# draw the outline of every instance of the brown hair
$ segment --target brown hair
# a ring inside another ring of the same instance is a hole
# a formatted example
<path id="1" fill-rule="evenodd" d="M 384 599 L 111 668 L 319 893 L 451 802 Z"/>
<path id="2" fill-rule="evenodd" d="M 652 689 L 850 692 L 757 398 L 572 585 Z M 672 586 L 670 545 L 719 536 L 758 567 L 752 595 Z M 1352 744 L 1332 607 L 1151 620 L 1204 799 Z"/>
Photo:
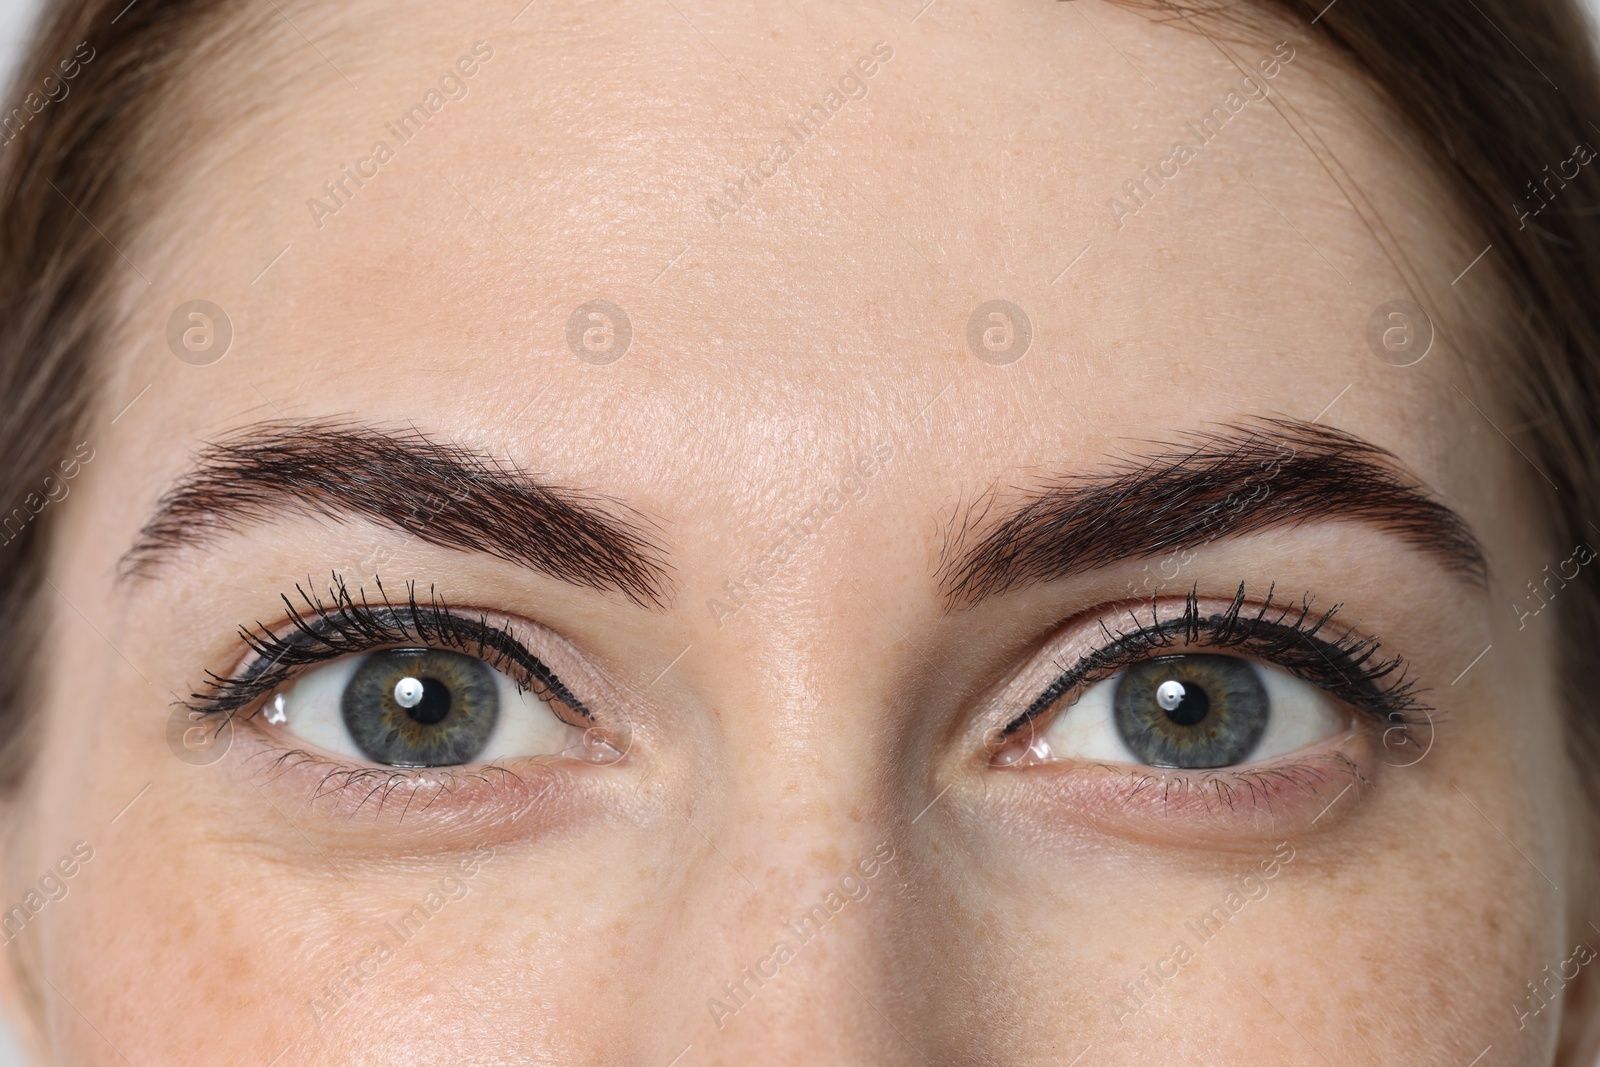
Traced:
<path id="1" fill-rule="evenodd" d="M 1577 144 L 1600 145 L 1600 131 L 1588 117 L 1600 115 L 1600 67 L 1596 63 L 1593 29 L 1574 0 L 1474 0 L 1466 6 L 1411 0 L 1272 0 L 1272 5 L 1299 22 L 1312 21 L 1392 106 L 1416 137 L 1421 156 L 1449 188 L 1467 227 L 1489 246 L 1502 296 L 1505 353 L 1495 361 L 1493 386 L 1511 396 L 1522 425 L 1501 427 L 1543 476 L 1529 478 L 1547 502 L 1548 528 L 1559 544 L 1600 543 L 1600 439 L 1600 211 L 1600 167 L 1579 167 L 1576 176 L 1557 175 L 1549 207 L 1528 194 Z M 1585 675 L 1600 650 L 1600 584 L 1588 568 L 1579 573 L 1571 592 L 1553 602 L 1562 628 L 1560 678 L 1574 756 L 1590 798 L 1600 799 L 1600 776 L 1584 772 L 1600 763 L 1600 715 L 1592 710 L 1592 683 Z"/>
<path id="2" fill-rule="evenodd" d="M 1530 464 L 1529 483 L 1546 504 L 1544 531 L 1560 545 L 1600 546 L 1600 254 L 1600 167 L 1579 166 L 1573 176 L 1551 170 L 1582 146 L 1595 160 L 1600 139 L 1600 75 L 1593 28 L 1575 0 L 1474 0 L 1465 7 L 1426 0 L 1258 0 L 1245 5 L 1191 6 L 1184 0 L 1121 0 L 1203 32 L 1260 28 L 1260 17 L 1305 29 L 1333 51 L 1400 118 L 1415 145 L 1417 160 L 1453 199 L 1462 230 L 1485 244 L 1488 271 L 1501 290 L 1498 330 L 1487 362 L 1486 387 L 1509 399 L 1521 422 L 1497 427 Z M 1600 650 L 1600 579 L 1583 569 L 1554 605 L 1561 624 L 1559 679 L 1575 767 L 1592 800 L 1600 804 L 1600 776 L 1584 772 L 1600 764 L 1600 713 L 1592 712 L 1587 670 Z M 1413 291 L 1424 289 L 1406 254 L 1337 159 L 1319 158 Z"/>
<path id="3" fill-rule="evenodd" d="M 169 160 L 153 159 L 171 86 L 194 59 L 197 44 L 231 7 L 213 0 L 71 0 L 49 6 L 9 94 L 12 104 L 0 118 L 0 362 L 0 495 L 0 667 L 0 675 L 16 681 L 0 689 L 0 790 L 13 788 L 27 768 L 33 724 L 27 710 L 39 703 L 30 668 L 47 623 L 46 563 L 58 508 L 49 507 L 47 478 L 61 479 L 88 433 L 88 420 L 104 382 L 106 340 L 116 332 L 130 279 L 137 288 L 149 284 L 118 251 L 136 230 L 139 203 L 153 183 L 143 180 Z"/>
<path id="4" fill-rule="evenodd" d="M 212 0 L 65 0 L 49 9 L 11 96 L 25 102 L 84 41 L 93 52 L 60 101 L 30 112 L 0 152 L 0 391 L 0 525 L 24 511 L 0 549 L 0 712 L 0 784 L 14 784 L 26 766 L 28 710 L 37 700 L 22 681 L 43 629 L 44 570 L 55 509 L 42 508 L 36 519 L 27 501 L 80 439 L 102 383 L 105 353 L 133 272 L 116 247 L 136 234 L 150 174 L 164 164 L 153 148 L 173 119 L 161 113 L 182 75 L 201 62 L 225 23 L 235 43 L 245 7 Z M 1513 348 L 1497 361 L 1503 388 L 1513 391 L 1523 424 L 1507 430 L 1555 487 L 1547 491 L 1552 528 L 1563 537 L 1588 537 L 1600 512 L 1600 445 L 1594 433 L 1600 388 L 1600 168 L 1581 169 L 1557 202 L 1522 229 L 1515 205 L 1526 199 L 1525 187 L 1596 129 L 1587 117 L 1600 114 L 1600 89 L 1587 24 L 1572 0 L 1475 0 L 1465 7 L 1427 0 L 1257 0 L 1332 46 L 1388 101 L 1414 135 L 1421 155 L 1452 191 L 1466 227 L 1492 246 Z M 1564 681 L 1575 737 L 1591 757 L 1600 753 L 1600 715 L 1591 715 L 1581 672 L 1600 645 L 1600 590 L 1588 574 L 1554 605 L 1564 621 Z"/>

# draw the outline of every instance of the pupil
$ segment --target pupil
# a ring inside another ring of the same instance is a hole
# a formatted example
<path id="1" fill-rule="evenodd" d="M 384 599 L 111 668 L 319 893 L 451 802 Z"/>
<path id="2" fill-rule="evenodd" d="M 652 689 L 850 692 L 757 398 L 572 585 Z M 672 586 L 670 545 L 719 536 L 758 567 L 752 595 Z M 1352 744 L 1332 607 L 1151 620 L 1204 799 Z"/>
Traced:
<path id="1" fill-rule="evenodd" d="M 1185 726 L 1194 726 L 1205 718 L 1209 712 L 1210 702 L 1205 690 L 1194 684 L 1176 683 L 1176 702 L 1165 699 L 1159 701 L 1166 717 L 1176 725 Z M 1163 697 L 1172 692 L 1166 687 L 1175 683 L 1165 683 L 1162 687 Z"/>
<path id="2" fill-rule="evenodd" d="M 430 677 L 421 678 L 422 694 L 416 705 L 404 709 L 406 714 L 414 721 L 422 725 L 434 725 L 443 720 L 451 711 L 451 699 L 448 687 L 437 679 Z"/>

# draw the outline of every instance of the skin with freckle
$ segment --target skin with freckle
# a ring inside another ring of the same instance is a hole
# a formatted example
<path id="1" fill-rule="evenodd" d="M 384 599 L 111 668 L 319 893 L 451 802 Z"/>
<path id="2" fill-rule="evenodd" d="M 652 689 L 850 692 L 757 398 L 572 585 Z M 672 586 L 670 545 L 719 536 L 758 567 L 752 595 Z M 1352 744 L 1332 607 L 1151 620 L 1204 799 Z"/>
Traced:
<path id="1" fill-rule="evenodd" d="M 4 993 L 40 1063 L 91 1064 L 1383 1064 L 1554 1064 L 1561 1021 L 1528 987 L 1599 936 L 1573 917 L 1591 882 L 1555 691 L 1553 629 L 1508 610 L 1529 578 L 1573 551 L 1542 531 L 1529 466 L 1453 382 L 1471 387 L 1464 342 L 1492 340 L 1492 259 L 1450 284 L 1479 248 L 1379 106 L 1299 31 L 1263 29 L 1226 44 L 1097 1 L 935 7 L 913 22 L 892 5 L 706 3 L 690 6 L 497 4 L 281 5 L 245 63 L 205 66 L 173 91 L 191 138 L 144 227 L 119 245 L 133 272 L 86 463 L 57 528 L 37 770 L 18 802 L 31 814 L 5 857 L 7 907 L 80 840 L 94 855 L 9 947 Z M 176 759 L 165 734 L 174 703 L 247 657 L 239 626 L 282 623 L 282 597 L 338 574 L 354 589 L 419 587 L 519 629 L 593 711 L 617 758 L 512 760 L 476 777 L 422 770 L 376 794 L 285 752 L 264 721 L 241 722 L 216 763 Z M 1432 714 L 1418 748 L 1394 748 L 1346 712 L 1282 774 L 1233 779 L 1067 758 L 996 766 L 994 732 L 1150 592 L 1224 612 L 1242 582 L 1250 602 L 1311 600 L 1403 660 Z M 1215 539 L 1157 583 L 1141 558 L 952 607 L 939 575 L 953 529 L 1022 492 L 1206 428 L 1276 417 L 1329 426 L 1372 442 L 1469 525 L 1491 566 L 1479 585 L 1372 523 L 1316 522 Z M 670 569 L 659 607 L 358 521 L 288 513 L 185 547 L 147 577 L 115 582 L 119 560 L 203 443 L 267 419 L 414 428 L 626 510 L 652 532 Z M 1359 183 L 1412 261 L 1443 327 L 1427 359 L 1404 368 L 1377 359 L 1364 339 L 1374 307 L 1413 291 L 1270 99 L 1288 100 Z M 231 317 L 232 348 L 209 366 L 176 360 L 163 339 L 173 307 L 203 296 Z M 631 334 L 624 354 L 570 336 L 574 309 L 596 299 L 623 310 Z M 1019 359 L 968 325 L 992 299 L 1020 307 L 1032 331 Z M 476 72 L 404 143 L 388 128 L 467 55 Z M 1244 70 L 1268 87 L 1202 143 L 1187 129 L 1237 91 Z M 325 190 L 381 140 L 394 150 L 336 197 Z M 771 560 L 788 526 L 827 500 L 827 519 Z"/>

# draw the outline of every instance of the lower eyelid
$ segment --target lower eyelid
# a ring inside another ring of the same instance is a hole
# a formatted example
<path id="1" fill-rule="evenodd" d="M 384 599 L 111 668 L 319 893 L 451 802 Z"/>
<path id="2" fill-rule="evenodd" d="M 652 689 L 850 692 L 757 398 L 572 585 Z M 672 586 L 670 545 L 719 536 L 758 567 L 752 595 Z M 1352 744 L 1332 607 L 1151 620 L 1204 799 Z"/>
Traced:
<path id="1" fill-rule="evenodd" d="M 591 768 L 576 760 L 522 760 L 513 765 L 489 764 L 462 767 L 394 768 L 350 761 L 309 751 L 287 736 L 257 731 L 255 740 L 241 754 L 259 789 L 274 791 L 287 801 L 311 804 L 320 816 L 319 832 L 338 836 L 341 857 L 362 856 L 390 863 L 398 840 L 423 850 L 450 850 L 535 837 L 552 827 L 590 814 L 577 783 L 595 781 L 584 773 Z M 373 835 L 374 823 L 387 828 L 383 834 Z"/>
<path id="2" fill-rule="evenodd" d="M 1276 817 L 1281 830 L 1302 823 L 1307 833 L 1322 813 L 1351 786 L 1371 785 L 1356 754 L 1370 747 L 1366 740 L 1354 738 L 1334 750 L 1276 759 L 1257 764 L 1206 771 L 1125 770 L 1120 781 L 1103 781 L 1100 790 L 1103 799 L 1121 808 L 1120 814 L 1131 819 L 1157 818 L 1178 827 L 1190 822 L 1198 837 L 1206 832 L 1201 826 L 1215 826 L 1217 833 L 1227 833 L 1227 825 L 1235 820 L 1252 821 L 1264 813 Z M 1360 801 L 1359 793 L 1351 802 L 1352 808 Z M 1336 814 L 1341 817 L 1349 812 L 1340 809 Z"/>
<path id="3" fill-rule="evenodd" d="M 1315 750 L 1254 765 L 1204 770 L 1177 770 L 1107 762 L 1047 761 L 995 776 L 987 794 L 1010 818 L 1029 827 L 1029 840 L 1081 841 L 1068 827 L 1079 827 L 1095 839 L 1111 839 L 1183 849 L 1258 853 L 1264 843 L 1331 831 L 1361 810 L 1374 768 L 1376 743 L 1370 732 L 1352 730 L 1335 741 L 1313 746 Z"/>

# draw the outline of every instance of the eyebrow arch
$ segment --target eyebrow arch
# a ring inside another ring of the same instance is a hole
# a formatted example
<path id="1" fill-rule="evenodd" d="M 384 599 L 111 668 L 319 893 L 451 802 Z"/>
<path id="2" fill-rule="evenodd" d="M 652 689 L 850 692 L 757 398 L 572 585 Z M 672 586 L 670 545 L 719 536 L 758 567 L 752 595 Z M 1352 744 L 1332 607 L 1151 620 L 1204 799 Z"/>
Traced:
<path id="1" fill-rule="evenodd" d="M 1148 557 L 1266 529 L 1340 519 L 1371 523 L 1439 559 L 1450 571 L 1481 587 L 1487 580 L 1486 556 L 1465 522 L 1406 473 L 1393 454 L 1347 432 L 1295 420 L 1261 418 L 1184 435 L 1175 443 L 1153 443 L 1154 452 L 1114 462 L 1108 470 L 1069 477 L 1029 492 L 995 525 L 986 521 L 995 497 L 967 511 L 941 557 L 940 584 L 949 602 L 965 606 L 1020 587 L 1069 577 L 1123 560 Z M 989 529 L 964 549 L 975 529 Z"/>
<path id="2" fill-rule="evenodd" d="M 201 448 L 194 467 L 159 501 L 154 513 L 120 563 L 120 577 L 149 576 L 180 547 L 207 543 L 218 535 L 293 514 L 332 518 L 361 517 L 441 547 L 494 556 L 584 588 L 618 591 L 643 606 L 661 607 L 671 586 L 661 547 L 640 524 L 613 514 L 576 491 L 546 484 L 511 464 L 436 439 L 414 428 L 393 434 L 369 426 L 336 422 L 271 422 L 252 425 Z"/>

